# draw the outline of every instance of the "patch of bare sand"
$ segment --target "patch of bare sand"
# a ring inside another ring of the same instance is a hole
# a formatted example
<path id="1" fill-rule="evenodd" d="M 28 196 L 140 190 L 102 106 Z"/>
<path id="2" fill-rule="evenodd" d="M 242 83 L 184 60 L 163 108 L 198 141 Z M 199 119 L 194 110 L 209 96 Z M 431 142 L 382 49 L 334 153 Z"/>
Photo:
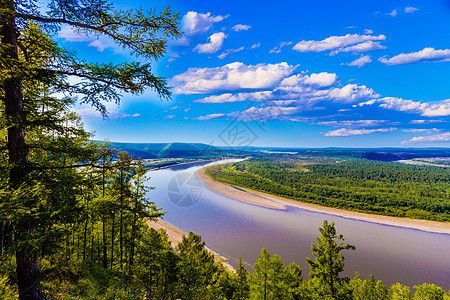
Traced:
<path id="1" fill-rule="evenodd" d="M 202 180 L 205 187 L 215 192 L 234 199 L 251 204 L 260 206 L 268 208 L 286 210 L 286 207 L 278 199 L 274 199 L 274 196 L 246 189 L 241 188 L 237 189 L 228 185 L 216 182 L 209 178 L 205 173 L 205 167 L 195 172 L 195 175 L 198 179 Z"/>
<path id="2" fill-rule="evenodd" d="M 233 199 L 251 204 L 274 209 L 286 209 L 286 205 L 292 206 L 316 212 L 319 212 L 359 220 L 394 226 L 403 227 L 421 230 L 429 232 L 450 234 L 450 223 L 422 220 L 376 215 L 350 211 L 334 208 L 325 207 L 313 204 L 304 203 L 289 199 L 279 197 L 243 188 L 236 189 L 228 185 L 214 181 L 210 177 L 205 174 L 206 167 L 195 172 L 195 176 L 202 181 L 206 188 L 225 196 Z"/>
<path id="3" fill-rule="evenodd" d="M 151 221 L 147 221 L 147 225 L 151 228 L 154 228 L 155 230 L 164 229 L 166 232 L 170 241 L 172 242 L 173 247 L 182 241 L 183 237 L 188 235 L 187 233 L 180 229 L 174 226 L 167 222 L 160 219 Z M 215 252 L 207 247 L 205 248 L 214 255 L 217 261 L 221 262 L 226 269 L 232 272 L 235 272 L 235 268 L 228 263 L 226 258 Z"/>

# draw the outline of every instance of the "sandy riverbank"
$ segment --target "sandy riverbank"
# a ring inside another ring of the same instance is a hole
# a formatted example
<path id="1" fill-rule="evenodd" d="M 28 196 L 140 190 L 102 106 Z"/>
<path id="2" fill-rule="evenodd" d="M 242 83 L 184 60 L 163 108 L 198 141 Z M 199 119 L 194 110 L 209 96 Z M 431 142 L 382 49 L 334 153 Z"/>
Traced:
<path id="1" fill-rule="evenodd" d="M 183 236 L 188 234 L 182 230 L 174 226 L 167 222 L 160 219 L 153 221 L 148 221 L 147 224 L 150 228 L 154 228 L 155 230 L 164 229 L 166 232 L 170 241 L 172 242 L 172 246 L 175 247 L 178 243 L 182 241 Z M 207 250 L 215 256 L 216 260 L 221 262 L 227 270 L 235 272 L 235 269 L 228 263 L 226 258 L 206 247 Z"/>
<path id="2" fill-rule="evenodd" d="M 228 185 L 214 181 L 205 174 L 206 167 L 197 171 L 195 175 L 198 179 L 202 180 L 205 187 L 215 192 L 230 198 L 251 204 L 274 209 L 286 209 L 286 205 L 301 208 L 306 210 L 340 216 L 348 218 L 388 225 L 410 228 L 431 232 L 450 234 L 450 223 L 445 223 L 432 221 L 411 219 L 376 215 L 349 211 L 340 209 L 325 207 L 313 204 L 304 203 L 267 194 L 242 188 L 238 190 Z"/>

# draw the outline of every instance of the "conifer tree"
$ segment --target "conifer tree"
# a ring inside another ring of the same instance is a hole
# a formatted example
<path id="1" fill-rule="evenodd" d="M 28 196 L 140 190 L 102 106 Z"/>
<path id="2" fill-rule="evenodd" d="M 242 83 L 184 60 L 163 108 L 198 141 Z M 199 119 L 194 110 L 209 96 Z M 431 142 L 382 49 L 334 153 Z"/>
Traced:
<path id="1" fill-rule="evenodd" d="M 291 264 L 287 269 L 280 257 L 276 254 L 272 257 L 267 249 L 263 248 L 259 257 L 254 266 L 254 272 L 251 277 L 251 299 L 261 299 L 265 300 L 282 299 L 293 299 L 294 295 L 298 295 L 301 282 L 301 271 L 299 267 L 293 264 Z"/>
<path id="2" fill-rule="evenodd" d="M 242 300 L 249 299 L 250 293 L 250 286 L 248 278 L 248 273 L 240 256 L 238 259 L 238 268 L 236 271 L 236 277 L 235 292 L 233 296 L 233 300 Z"/>
<path id="3" fill-rule="evenodd" d="M 50 0 L 47 8 L 38 6 L 43 3 L 36 0 L 0 0 L 0 62 L 1 132 L 2 154 L 8 162 L 1 167 L 7 171 L 2 175 L 3 213 L 1 217 L 2 224 L 11 224 L 9 231 L 14 232 L 16 243 L 17 280 L 21 299 L 44 299 L 39 283 L 39 271 L 37 265 L 37 240 L 42 244 L 41 222 L 69 222 L 76 214 L 60 208 L 78 208 L 73 203 L 77 193 L 69 193 L 69 187 L 80 186 L 83 180 L 80 173 L 72 170 L 84 162 L 95 162 L 93 147 L 86 147 L 87 134 L 83 131 L 75 116 L 67 113 L 67 109 L 74 101 L 68 97 L 58 99 L 51 96 L 61 92 L 68 96 L 78 94 L 81 102 L 90 104 L 106 117 L 105 101 L 120 102 L 122 92 L 138 94 L 149 88 L 154 89 L 163 99 L 171 96 L 164 79 L 153 74 L 149 63 L 122 63 L 117 65 L 87 62 L 77 57 L 75 53 L 58 47 L 44 31 L 51 32 L 56 30 L 62 25 L 69 25 L 79 33 L 108 37 L 121 47 L 130 49 L 133 55 L 147 59 L 157 59 L 163 55 L 166 49 L 166 39 L 180 36 L 177 23 L 178 15 L 168 8 L 158 13 L 154 10 L 145 13 L 142 9 L 123 11 L 116 10 L 110 1 L 102 0 L 71 1 L 65 0 Z M 62 178 L 66 178 L 61 182 L 70 184 L 66 190 L 48 183 L 55 179 L 57 183 Z M 49 213 L 62 212 L 46 219 L 43 203 Z M 80 78 L 81 82 L 73 83 L 67 79 L 70 75 Z M 48 170 L 56 171 L 54 177 Z"/>
<path id="4" fill-rule="evenodd" d="M 344 298 L 346 293 L 347 293 L 345 284 L 349 281 L 349 278 L 344 278 L 340 277 L 340 273 L 344 270 L 344 257 L 341 251 L 344 250 L 355 250 L 355 246 L 348 244 L 344 245 L 342 241 L 338 243 L 337 239 L 343 241 L 344 239 L 342 234 L 338 235 L 337 236 L 334 221 L 330 225 L 327 220 L 324 220 L 323 227 L 319 228 L 321 235 L 315 239 L 317 244 L 312 244 L 312 253 L 317 257 L 314 261 L 309 258 L 306 259 L 310 267 L 310 272 L 309 276 L 314 282 L 316 291 L 320 297 L 327 297 L 333 299 L 339 299 Z"/>

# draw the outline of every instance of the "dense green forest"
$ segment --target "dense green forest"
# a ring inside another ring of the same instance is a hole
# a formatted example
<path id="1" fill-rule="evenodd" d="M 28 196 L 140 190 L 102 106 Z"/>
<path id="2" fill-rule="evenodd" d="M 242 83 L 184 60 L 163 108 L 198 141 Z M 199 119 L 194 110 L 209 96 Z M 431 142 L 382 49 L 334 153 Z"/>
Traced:
<path id="1" fill-rule="evenodd" d="M 157 231 L 146 226 L 142 216 L 134 217 L 133 210 L 117 208 L 116 214 L 126 216 L 122 223 L 116 220 L 118 227 L 114 236 L 114 221 L 111 217 L 104 223 L 102 211 L 93 212 L 80 223 L 66 230 L 64 237 L 58 243 L 53 245 L 53 251 L 40 257 L 39 262 L 42 268 L 42 292 L 53 299 L 213 299 L 255 299 L 293 299 L 387 299 L 450 299 L 450 293 L 435 285 L 425 283 L 411 288 L 395 282 L 389 289 L 382 281 L 376 280 L 372 275 L 364 279 L 357 272 L 354 278 L 343 277 L 339 274 L 345 269 L 343 250 L 355 250 L 355 245 L 344 244 L 344 237 L 336 233 L 335 224 L 325 221 L 319 230 L 320 234 L 312 245 L 313 259 L 307 258 L 310 269 L 308 278 L 304 278 L 302 271 L 298 265 L 292 263 L 287 266 L 277 254 L 271 255 L 266 249 L 262 249 L 251 274 L 245 268 L 243 263 L 239 258 L 239 266 L 235 272 L 229 271 L 206 249 L 200 235 L 191 232 L 177 245 L 172 245 L 164 230 Z M 0 264 L 0 299 L 18 299 L 15 271 L 15 259 L 13 254 L 7 251 L 2 253 Z"/>
<path id="2" fill-rule="evenodd" d="M 409 165 L 390 162 L 383 162 L 358 159 L 349 159 L 344 161 L 323 163 L 324 159 L 320 158 L 317 163 L 312 163 L 311 158 L 307 161 L 295 158 L 256 158 L 232 164 L 214 166 L 207 169 L 207 174 L 215 180 L 239 187 L 248 188 L 304 202 L 368 213 L 449 222 L 450 218 L 450 171 L 445 168 Z"/>

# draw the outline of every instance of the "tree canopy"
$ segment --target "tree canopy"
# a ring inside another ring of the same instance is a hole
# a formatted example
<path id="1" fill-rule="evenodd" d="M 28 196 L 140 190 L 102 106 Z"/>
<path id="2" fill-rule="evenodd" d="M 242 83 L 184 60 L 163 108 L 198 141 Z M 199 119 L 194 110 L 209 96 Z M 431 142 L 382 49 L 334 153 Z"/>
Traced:
<path id="1" fill-rule="evenodd" d="M 98 145 L 88 142 L 90 135 L 85 132 L 79 119 L 70 109 L 76 101 L 89 104 L 107 118 L 106 102 L 119 103 L 123 93 L 139 94 L 148 88 L 153 89 L 162 98 L 170 98 L 170 91 L 164 78 L 156 76 L 151 69 L 151 60 L 160 58 L 165 52 L 167 39 L 181 37 L 178 27 L 178 14 L 167 8 L 161 11 L 136 9 L 124 11 L 116 9 L 112 2 L 104 0 L 85 0 L 79 1 L 51 0 L 42 8 L 43 2 L 35 0 L 1 0 L 0 19 L 0 94 L 1 100 L 0 137 L 2 153 L 2 176 L 1 180 L 2 208 L 1 218 L 5 236 L 14 237 L 16 252 L 18 287 L 21 299 L 44 299 L 39 283 L 39 271 L 36 263 L 38 255 L 53 237 L 59 236 L 53 229 L 59 231 L 68 224 L 75 224 L 81 208 L 78 201 L 90 184 L 89 167 L 104 168 Z M 62 25 L 71 26 L 75 32 L 97 36 L 106 36 L 119 46 L 130 50 L 132 55 L 145 61 L 114 64 L 99 62 L 90 62 L 79 58 L 75 52 L 61 47 L 51 39 L 53 35 Z"/>

